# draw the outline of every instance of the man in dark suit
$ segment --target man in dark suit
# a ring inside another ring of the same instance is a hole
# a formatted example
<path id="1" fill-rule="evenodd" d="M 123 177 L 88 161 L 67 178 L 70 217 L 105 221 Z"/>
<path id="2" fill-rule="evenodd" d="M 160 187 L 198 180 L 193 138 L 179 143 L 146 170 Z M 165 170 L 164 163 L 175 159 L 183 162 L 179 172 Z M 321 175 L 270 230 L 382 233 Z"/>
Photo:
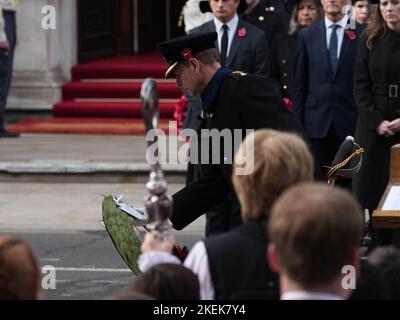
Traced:
<path id="1" fill-rule="evenodd" d="M 201 96 L 203 101 L 202 107 L 203 123 L 202 128 L 209 129 L 217 129 L 217 133 L 225 129 L 232 135 L 235 129 L 242 130 L 243 134 L 248 129 L 269 128 L 284 131 L 296 132 L 303 134 L 301 127 L 296 119 L 284 104 L 280 95 L 273 85 L 265 78 L 227 69 L 220 66 L 218 54 L 215 49 L 215 41 L 217 37 L 217 32 L 202 34 L 193 34 L 159 44 L 158 47 L 170 67 L 167 69 L 166 78 L 176 77 L 178 84 L 192 96 Z M 232 199 L 228 214 L 232 218 L 227 228 L 229 229 L 241 224 L 240 209 L 231 181 L 233 152 L 225 152 L 225 144 L 221 144 L 223 149 L 213 150 L 211 145 L 210 154 L 216 152 L 222 155 L 219 164 L 202 164 L 203 174 L 196 180 L 173 195 L 173 209 L 171 220 L 174 228 L 180 230 L 208 211 L 228 196 Z M 231 145 L 232 151 L 236 147 Z M 261 189 L 254 192 L 262 192 Z"/>
<path id="2" fill-rule="evenodd" d="M 200 26 L 189 31 L 189 34 L 209 32 L 217 32 L 218 36 L 215 42 L 215 46 L 219 52 L 221 66 L 234 70 L 239 70 L 252 74 L 267 77 L 269 72 L 269 48 L 267 38 L 264 32 L 260 30 L 256 27 L 244 21 L 238 17 L 237 11 L 242 2 L 239 0 L 209 0 L 208 4 L 214 16 L 212 20 Z M 216 234 L 224 232 L 230 229 L 232 222 L 229 218 L 229 212 L 232 211 L 232 199 L 228 198 L 223 200 L 206 215 L 207 220 L 206 225 L 206 236 L 210 236 Z M 189 104 L 189 109 L 184 123 L 184 127 L 199 130 L 201 126 L 201 121 L 199 117 L 202 107 L 202 102 L 200 97 L 192 97 L 186 94 Z M 188 164 L 187 183 L 197 180 L 203 173 L 200 165 Z"/>
<path id="3" fill-rule="evenodd" d="M 299 35 L 295 66 L 294 103 L 293 112 L 302 125 L 311 141 L 314 153 L 322 165 L 330 165 L 341 143 L 346 136 L 354 134 L 357 116 L 357 110 L 353 95 L 353 75 L 359 39 L 362 30 L 362 26 L 350 21 L 343 8 L 347 4 L 347 0 L 321 0 L 325 15 L 323 19 L 300 31 Z"/>
<path id="4" fill-rule="evenodd" d="M 209 0 L 210 7 L 214 16 L 213 20 L 209 21 L 202 25 L 189 31 L 189 34 L 193 33 L 218 32 L 218 38 L 216 42 L 221 61 L 221 66 L 262 76 L 267 76 L 269 72 L 269 49 L 267 39 L 265 33 L 248 23 L 239 18 L 237 14 L 237 9 L 241 0 Z"/>

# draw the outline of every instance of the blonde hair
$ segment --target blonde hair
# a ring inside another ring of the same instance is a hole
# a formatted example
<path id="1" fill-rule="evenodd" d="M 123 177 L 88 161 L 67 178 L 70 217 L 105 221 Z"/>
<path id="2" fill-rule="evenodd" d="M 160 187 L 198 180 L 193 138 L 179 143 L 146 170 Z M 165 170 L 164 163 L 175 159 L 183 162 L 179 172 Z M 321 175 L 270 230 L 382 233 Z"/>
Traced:
<path id="1" fill-rule="evenodd" d="M 341 273 L 342 268 L 352 262 L 355 249 L 359 247 L 362 234 L 362 209 L 350 193 L 339 188 L 332 189 L 325 184 L 317 183 L 313 184 L 309 183 L 295 186 L 284 193 L 276 202 L 271 212 L 268 229 L 270 242 L 275 245 L 278 258 L 282 268 L 289 278 L 309 289 L 319 285 L 330 283 Z"/>
<path id="2" fill-rule="evenodd" d="M 245 221 L 252 219 L 258 220 L 263 219 L 267 219 L 271 207 L 276 198 L 286 189 L 293 184 L 304 181 L 310 181 L 313 179 L 314 167 L 313 159 L 305 142 L 296 134 L 279 132 L 274 130 L 267 129 L 263 129 L 248 135 L 243 142 L 238 151 L 235 157 L 234 172 L 238 166 L 249 160 L 248 156 L 254 156 L 254 169 L 248 175 L 233 175 L 233 183 L 241 205 L 242 219 Z M 250 151 L 251 154 L 243 157 L 245 150 Z M 248 149 L 249 145 L 254 147 Z"/>

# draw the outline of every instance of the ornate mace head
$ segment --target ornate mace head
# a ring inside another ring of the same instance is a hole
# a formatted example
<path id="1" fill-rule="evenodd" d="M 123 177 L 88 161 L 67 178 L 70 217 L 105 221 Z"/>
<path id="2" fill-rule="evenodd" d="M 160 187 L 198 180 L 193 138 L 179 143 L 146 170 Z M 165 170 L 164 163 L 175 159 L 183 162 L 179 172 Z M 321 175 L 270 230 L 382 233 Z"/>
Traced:
<path id="1" fill-rule="evenodd" d="M 152 147 L 156 150 L 155 154 L 156 158 L 154 162 L 151 163 L 151 171 L 149 176 L 149 180 L 146 185 L 150 195 L 145 198 L 145 206 L 148 218 L 150 223 L 150 227 L 162 232 L 166 232 L 170 229 L 168 220 L 171 214 L 172 206 L 172 199 L 167 194 L 167 183 L 163 175 L 159 161 L 158 142 L 157 135 L 154 133 L 154 140 L 150 141 L 146 139 L 148 148 Z M 159 123 L 159 95 L 156 83 L 154 79 L 147 78 L 143 83 L 141 90 L 142 114 L 146 130 L 146 137 L 150 131 L 158 129 Z"/>

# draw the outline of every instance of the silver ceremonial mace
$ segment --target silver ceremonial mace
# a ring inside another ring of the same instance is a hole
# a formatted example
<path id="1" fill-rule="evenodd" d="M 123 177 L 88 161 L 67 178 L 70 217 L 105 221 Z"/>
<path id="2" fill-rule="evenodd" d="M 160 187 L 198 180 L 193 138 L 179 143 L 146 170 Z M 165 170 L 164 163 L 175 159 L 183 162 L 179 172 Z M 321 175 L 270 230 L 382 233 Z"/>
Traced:
<path id="1" fill-rule="evenodd" d="M 170 226 L 168 220 L 171 214 L 172 208 L 172 199 L 167 194 L 167 183 L 163 175 L 159 161 L 159 155 L 158 138 L 156 134 L 153 141 L 148 141 L 146 138 L 148 149 L 154 145 L 156 145 L 151 149 L 155 151 L 156 160 L 151 162 L 151 171 L 149 176 L 149 180 L 146 185 L 150 195 L 145 198 L 145 207 L 149 221 L 149 227 L 160 232 L 161 238 L 165 233 L 169 232 Z M 146 78 L 143 83 L 141 89 L 142 114 L 146 130 L 146 136 L 152 130 L 158 129 L 159 123 L 159 95 L 156 83 L 154 79 Z"/>

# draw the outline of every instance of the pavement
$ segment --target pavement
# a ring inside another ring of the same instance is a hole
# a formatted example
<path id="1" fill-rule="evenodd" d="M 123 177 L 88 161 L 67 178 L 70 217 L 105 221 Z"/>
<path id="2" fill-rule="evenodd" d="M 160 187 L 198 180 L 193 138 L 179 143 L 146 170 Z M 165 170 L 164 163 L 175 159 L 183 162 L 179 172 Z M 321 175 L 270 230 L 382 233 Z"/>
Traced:
<path id="1" fill-rule="evenodd" d="M 86 182 L 89 174 L 92 182 L 97 175 L 97 181 L 109 182 L 113 179 L 118 182 L 128 182 L 139 174 L 145 174 L 147 179 L 150 168 L 146 156 L 146 142 L 144 136 L 91 135 L 54 135 L 26 134 L 17 139 L 0 139 L 0 181 L 14 182 L 19 181 L 28 181 L 32 182 L 43 181 L 55 182 L 58 176 L 61 183 L 66 180 L 78 182 Z M 169 139 L 160 139 L 160 146 L 165 146 L 165 150 L 162 151 L 163 169 L 166 174 L 180 176 L 179 182 L 183 184 L 186 166 L 173 160 L 177 157 L 178 149 L 184 142 L 177 142 L 177 137 Z M 82 174 L 86 174 L 85 179 L 79 180 Z"/>
<path id="2" fill-rule="evenodd" d="M 117 253 L 103 225 L 101 204 L 104 196 L 110 194 L 123 194 L 125 202 L 138 207 L 142 207 L 144 198 L 148 193 L 145 184 L 148 180 L 150 167 L 146 161 L 146 144 L 143 136 L 73 135 L 55 135 L 23 134 L 19 139 L 0 139 L 0 232 L 14 234 L 28 241 L 34 250 L 41 268 L 47 265 L 54 266 L 57 273 L 56 290 L 44 290 L 44 299 L 103 299 L 128 288 L 134 276 Z M 190 247 L 197 241 L 203 238 L 205 219 L 201 217 L 182 231 L 172 231 L 178 242 Z M 162 165 L 168 184 L 168 193 L 172 194 L 184 186 L 186 165 L 176 163 L 171 165 Z"/>
<path id="3" fill-rule="evenodd" d="M 14 139 L 0 139 L 0 230 L 11 230 L 22 228 L 26 230 L 103 230 L 101 222 L 101 204 L 104 196 L 110 194 L 123 194 L 125 202 L 138 207 L 143 206 L 143 200 L 148 193 L 145 187 L 148 177 L 150 167 L 146 161 L 146 144 L 143 136 L 89 135 L 27 135 Z M 163 167 L 169 187 L 168 193 L 171 194 L 183 187 L 185 176 L 185 165 L 179 164 L 163 165 Z M 202 232 L 204 222 L 200 220 L 184 232 L 195 233 Z"/>
<path id="4" fill-rule="evenodd" d="M 48 271 L 50 266 L 54 271 L 55 277 L 55 287 L 43 285 L 42 292 L 44 300 L 99 300 L 108 299 L 129 289 L 135 276 L 118 254 L 105 231 L 65 231 L 55 232 L 50 230 L 45 232 L 33 232 L 17 231 L 12 233 L 28 242 L 32 248 L 42 269 L 43 282 L 49 284 L 46 276 L 50 274 Z M 176 238 L 177 242 L 191 247 L 198 240 L 195 236 L 178 234 Z"/>

